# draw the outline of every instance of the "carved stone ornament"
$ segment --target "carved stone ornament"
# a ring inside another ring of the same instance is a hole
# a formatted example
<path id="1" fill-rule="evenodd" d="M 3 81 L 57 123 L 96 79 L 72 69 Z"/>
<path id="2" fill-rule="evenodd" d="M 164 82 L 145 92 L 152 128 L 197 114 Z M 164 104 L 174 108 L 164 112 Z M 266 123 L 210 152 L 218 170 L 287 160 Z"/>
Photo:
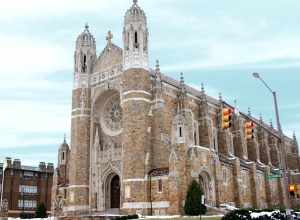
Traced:
<path id="1" fill-rule="evenodd" d="M 119 95 L 116 94 L 108 98 L 104 105 L 103 111 L 101 119 L 102 123 L 102 127 L 104 131 L 107 135 L 114 136 L 119 135 L 122 131 L 122 110 L 120 104 L 120 100 Z"/>

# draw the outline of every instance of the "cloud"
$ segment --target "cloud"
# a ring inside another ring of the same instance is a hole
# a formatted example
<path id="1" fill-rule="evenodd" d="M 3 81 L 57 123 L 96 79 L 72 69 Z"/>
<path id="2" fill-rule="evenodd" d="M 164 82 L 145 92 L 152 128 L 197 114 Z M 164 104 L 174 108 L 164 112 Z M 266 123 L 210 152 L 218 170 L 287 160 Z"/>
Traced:
<path id="1" fill-rule="evenodd" d="M 36 0 L 29 0 L 25 1 L 13 0 L 1 2 L 1 8 L 0 19 L 10 20 L 13 19 L 21 19 L 24 17 L 33 17 L 35 18 L 51 16 L 64 16 L 67 14 L 74 14 L 75 16 L 80 14 L 83 12 L 95 12 L 104 11 L 112 6 L 121 7 L 125 4 L 129 4 L 125 1 L 120 2 L 116 0 L 91 0 L 85 1 L 75 0 L 66 0 L 62 1 L 58 0 L 42 0 L 44 1 Z"/>
<path id="2" fill-rule="evenodd" d="M 0 32 L 0 45 L 1 51 L 0 55 L 1 65 L 0 78 L 12 78 L 17 81 L 19 79 L 23 80 L 24 76 L 25 78 L 34 74 L 38 74 L 47 73 L 72 67 L 72 57 L 69 57 L 69 52 L 66 51 L 63 46 L 56 44 L 50 43 L 46 41 L 40 40 L 33 40 L 24 36 L 19 37 L 6 35 Z"/>

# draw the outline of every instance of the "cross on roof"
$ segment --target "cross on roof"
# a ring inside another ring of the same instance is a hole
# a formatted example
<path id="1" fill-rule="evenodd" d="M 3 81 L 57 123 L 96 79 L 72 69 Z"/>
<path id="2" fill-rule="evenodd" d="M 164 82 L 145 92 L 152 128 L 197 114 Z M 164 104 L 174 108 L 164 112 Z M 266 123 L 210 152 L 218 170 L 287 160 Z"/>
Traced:
<path id="1" fill-rule="evenodd" d="M 112 42 L 113 35 L 109 29 L 106 39 L 108 44 L 111 44 Z"/>

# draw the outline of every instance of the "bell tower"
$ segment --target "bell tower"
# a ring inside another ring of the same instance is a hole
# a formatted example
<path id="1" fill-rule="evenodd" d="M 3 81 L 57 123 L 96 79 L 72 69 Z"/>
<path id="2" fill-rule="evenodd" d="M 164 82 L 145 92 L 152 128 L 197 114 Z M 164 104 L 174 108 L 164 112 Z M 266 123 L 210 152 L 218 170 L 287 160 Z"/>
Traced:
<path id="1" fill-rule="evenodd" d="M 122 92 L 121 96 L 122 116 L 122 141 L 123 145 L 122 150 L 122 187 L 123 189 L 121 197 L 121 209 L 127 213 L 147 213 L 147 209 L 144 205 L 148 200 L 147 184 L 145 180 L 150 169 L 151 165 L 151 147 L 150 143 L 151 131 L 151 125 L 149 115 L 152 103 L 152 85 L 151 76 L 148 69 L 148 30 L 146 24 L 146 16 L 143 10 L 137 5 L 137 1 L 135 0 L 130 9 L 126 11 L 123 37 L 124 38 L 123 65 L 124 71 L 122 75 Z"/>
<path id="2" fill-rule="evenodd" d="M 89 26 L 85 25 L 84 31 L 79 35 L 76 41 L 76 47 L 74 55 L 74 85 L 72 93 L 72 108 L 71 131 L 71 149 L 70 160 L 69 183 L 67 204 L 66 211 L 71 215 L 78 212 L 83 213 L 88 212 L 89 208 L 89 187 L 90 169 L 89 164 L 90 129 L 91 103 L 90 99 L 91 89 L 89 85 L 89 80 L 96 57 L 96 44 L 95 39 L 89 30 Z"/>
<path id="3" fill-rule="evenodd" d="M 132 7 L 126 11 L 125 17 L 123 33 L 124 50 L 123 65 L 124 71 L 131 68 L 140 68 L 148 70 L 148 42 L 149 34 L 147 26 L 147 20 L 146 16 L 144 12 L 138 5 L 136 0 L 134 0 Z"/>

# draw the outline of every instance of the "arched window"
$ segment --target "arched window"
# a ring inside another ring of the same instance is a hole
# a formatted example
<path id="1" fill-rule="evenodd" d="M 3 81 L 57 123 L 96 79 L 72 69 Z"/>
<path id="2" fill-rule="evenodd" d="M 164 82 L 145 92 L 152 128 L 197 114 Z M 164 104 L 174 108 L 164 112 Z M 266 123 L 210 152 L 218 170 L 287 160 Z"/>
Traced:
<path id="1" fill-rule="evenodd" d="M 139 33 L 135 32 L 134 40 L 135 38 L 134 42 L 136 43 L 134 43 L 136 48 L 138 48 L 138 34 Z"/>
<path id="2" fill-rule="evenodd" d="M 62 161 L 64 161 L 65 157 L 65 152 L 63 152 L 62 155 Z"/>
<path id="3" fill-rule="evenodd" d="M 86 64 L 87 62 L 86 55 L 84 55 L 83 60 L 82 72 L 85 73 L 86 71 Z"/>

